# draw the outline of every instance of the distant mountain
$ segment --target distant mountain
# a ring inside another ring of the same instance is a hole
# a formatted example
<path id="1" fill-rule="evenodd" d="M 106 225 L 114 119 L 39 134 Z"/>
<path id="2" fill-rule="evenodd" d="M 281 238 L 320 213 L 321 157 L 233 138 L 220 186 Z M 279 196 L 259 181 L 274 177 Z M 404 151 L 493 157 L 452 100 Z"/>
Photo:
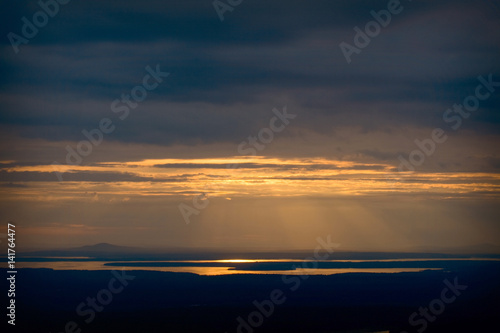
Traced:
<path id="1" fill-rule="evenodd" d="M 78 251 L 99 252 L 112 252 L 114 253 L 119 252 L 123 252 L 136 251 L 140 249 L 132 247 L 119 246 L 107 243 L 99 243 L 94 245 L 90 245 L 74 248 L 69 249 L 66 251 Z"/>

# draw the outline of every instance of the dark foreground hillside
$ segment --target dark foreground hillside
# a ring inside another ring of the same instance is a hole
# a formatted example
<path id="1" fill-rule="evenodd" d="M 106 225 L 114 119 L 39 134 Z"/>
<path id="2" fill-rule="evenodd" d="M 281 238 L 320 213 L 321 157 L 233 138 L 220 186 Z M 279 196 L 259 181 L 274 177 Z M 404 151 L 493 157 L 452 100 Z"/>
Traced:
<path id="1" fill-rule="evenodd" d="M 117 272 L 123 282 L 109 271 L 55 271 L 47 269 L 19 269 L 16 284 L 16 327 L 8 326 L 8 332 L 104 332 L 221 332 L 272 332 L 303 333 L 382 330 L 415 332 L 425 326 L 425 332 L 485 332 L 496 326 L 496 321 L 500 308 L 500 264 L 495 262 L 469 264 L 454 272 L 428 271 L 417 273 L 377 274 L 344 274 L 327 276 L 287 277 L 284 281 L 280 275 L 249 275 L 199 276 L 191 274 L 138 271 Z M 412 327 L 408 318 L 421 307 L 423 311 L 430 306 L 439 314 L 434 316 L 431 311 L 414 315 Z M 460 286 L 454 293 L 443 283 L 445 279 Z M 4 277 L 1 290 L 9 290 Z M 8 274 L 2 269 L 3 277 Z M 278 304 L 271 303 L 270 298 Z"/>

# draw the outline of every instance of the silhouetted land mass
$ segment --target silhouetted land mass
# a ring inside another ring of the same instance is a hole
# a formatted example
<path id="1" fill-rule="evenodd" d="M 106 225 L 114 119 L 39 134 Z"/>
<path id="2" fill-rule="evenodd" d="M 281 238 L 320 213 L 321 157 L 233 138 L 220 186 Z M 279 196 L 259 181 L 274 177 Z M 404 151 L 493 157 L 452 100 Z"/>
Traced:
<path id="1" fill-rule="evenodd" d="M 73 261 L 100 260 L 104 261 L 113 260 L 127 261 L 150 260 L 203 260 L 236 259 L 302 259 L 311 255 L 311 250 L 272 252 L 217 251 L 208 249 L 188 249 L 184 248 L 152 249 L 133 247 L 118 246 L 107 243 L 98 244 L 66 249 L 58 249 L 18 253 L 18 261 L 62 261 L 64 257 L 89 257 L 77 259 L 67 259 Z M 471 257 L 482 258 L 500 258 L 500 249 L 487 247 L 489 249 L 496 249 L 496 252 L 475 252 L 468 248 L 461 252 L 448 253 L 438 252 L 365 252 L 339 251 L 329 254 L 328 259 L 368 260 L 427 258 L 467 258 Z M 485 249 L 485 246 L 477 246 L 476 250 Z M 59 257 L 56 259 L 47 257 Z"/>
<path id="2" fill-rule="evenodd" d="M 431 268 L 451 270 L 457 270 L 471 264 L 471 260 L 427 260 L 404 261 L 364 261 L 360 262 L 354 261 L 330 262 L 320 262 L 312 261 L 303 263 L 301 262 L 262 262 L 240 263 L 208 262 L 137 262 L 120 262 L 104 263 L 105 266 L 131 267 L 129 269 L 144 267 L 235 267 L 229 270 L 263 271 L 270 270 L 293 270 L 297 268 L 339 269 L 345 269 L 352 268 L 356 269 L 399 268 L 416 268 L 427 269 Z"/>
<path id="3" fill-rule="evenodd" d="M 95 319 L 89 323 L 84 322 L 89 316 L 79 316 L 76 312 L 77 306 L 89 297 L 95 297 L 101 289 L 107 289 L 112 276 L 111 271 L 56 271 L 48 269 L 20 269 L 17 275 L 16 288 L 16 323 L 15 332 L 63 332 L 67 322 L 74 321 L 82 332 L 104 333 L 115 332 L 237 332 L 238 323 L 236 319 L 240 316 L 246 320 L 251 312 L 256 311 L 254 300 L 261 302 L 269 299 L 272 290 L 280 289 L 286 299 L 283 304 L 275 306 L 273 313 L 253 332 L 294 333 L 309 333 L 372 330 L 381 330 L 417 332 L 416 327 L 409 324 L 409 316 L 421 307 L 429 307 L 430 302 L 441 297 L 445 278 L 452 282 L 457 278 L 459 284 L 468 286 L 453 302 L 446 305 L 444 311 L 429 323 L 425 332 L 485 332 L 497 327 L 497 319 L 500 308 L 500 263 L 471 261 L 447 270 L 412 273 L 382 274 L 343 274 L 324 276 L 288 277 L 285 283 L 280 275 L 246 275 L 200 276 L 194 274 L 145 271 L 126 271 L 135 277 L 121 292 L 113 295 L 113 300 L 100 311 L 95 313 Z M 6 279 L 3 283 L 2 290 L 7 290 Z M 246 333 L 251 331 L 239 330 Z"/>

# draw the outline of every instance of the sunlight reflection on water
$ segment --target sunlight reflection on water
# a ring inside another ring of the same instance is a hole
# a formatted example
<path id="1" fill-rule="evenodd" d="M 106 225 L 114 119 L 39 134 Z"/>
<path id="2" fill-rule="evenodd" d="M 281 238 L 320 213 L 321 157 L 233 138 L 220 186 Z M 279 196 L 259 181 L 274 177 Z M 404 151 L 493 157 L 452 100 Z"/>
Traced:
<path id="1" fill-rule="evenodd" d="M 142 266 L 138 267 L 124 265 L 110 266 L 104 266 L 108 262 L 94 261 L 66 261 L 62 262 L 18 262 L 18 268 L 45 268 L 57 270 L 136 270 L 192 273 L 200 275 L 213 275 L 250 274 L 309 275 L 328 275 L 346 273 L 389 273 L 412 272 L 417 272 L 425 270 L 438 270 L 441 268 L 336 268 L 314 269 L 310 268 L 306 269 L 302 268 L 298 268 L 295 270 L 238 270 L 231 266 L 225 267 L 195 267 L 191 266 L 179 267 L 152 267 Z M 239 261 L 241 260 L 215 260 L 211 261 L 182 261 L 185 262 L 224 262 L 229 264 L 233 263 L 254 262 L 253 260 Z M 269 260 L 273 263 L 277 260 Z"/>

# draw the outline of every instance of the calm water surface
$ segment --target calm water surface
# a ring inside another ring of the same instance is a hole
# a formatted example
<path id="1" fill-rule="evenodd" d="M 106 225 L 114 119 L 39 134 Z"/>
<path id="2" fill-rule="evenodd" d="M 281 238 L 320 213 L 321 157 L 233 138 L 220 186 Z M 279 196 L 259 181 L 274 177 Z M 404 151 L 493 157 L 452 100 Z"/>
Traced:
<path id="1" fill-rule="evenodd" d="M 309 268 L 301 268 L 287 270 L 269 269 L 264 270 L 237 268 L 237 264 L 270 263 L 302 263 L 304 260 L 276 259 L 277 260 L 267 259 L 262 260 L 260 259 L 251 260 L 247 259 L 234 259 L 230 260 L 198 260 L 176 261 L 148 261 L 126 262 L 101 261 L 25 261 L 16 263 L 18 268 L 47 268 L 57 270 L 140 270 L 170 272 L 179 272 L 192 273 L 202 275 L 256 274 L 316 275 L 327 275 L 347 273 L 386 273 L 417 272 L 427 270 L 439 270 L 444 268 L 438 268 L 434 265 L 428 265 L 434 267 L 420 267 L 416 268 L 406 267 L 380 268 Z M 392 262 L 396 263 L 401 262 L 423 261 L 428 262 L 439 260 L 500 260 L 498 259 L 457 258 L 449 259 L 436 259 L 412 259 L 378 260 L 323 260 L 320 262 L 351 262 L 355 263 L 372 262 Z M 184 265 L 175 267 L 161 267 L 163 264 L 167 266 L 172 263 Z M 113 264 L 113 266 L 105 265 L 109 263 Z M 209 266 L 212 262 L 215 266 Z M 194 266 L 189 266 L 191 262 Z M 201 264 L 205 266 L 196 266 Z"/>

